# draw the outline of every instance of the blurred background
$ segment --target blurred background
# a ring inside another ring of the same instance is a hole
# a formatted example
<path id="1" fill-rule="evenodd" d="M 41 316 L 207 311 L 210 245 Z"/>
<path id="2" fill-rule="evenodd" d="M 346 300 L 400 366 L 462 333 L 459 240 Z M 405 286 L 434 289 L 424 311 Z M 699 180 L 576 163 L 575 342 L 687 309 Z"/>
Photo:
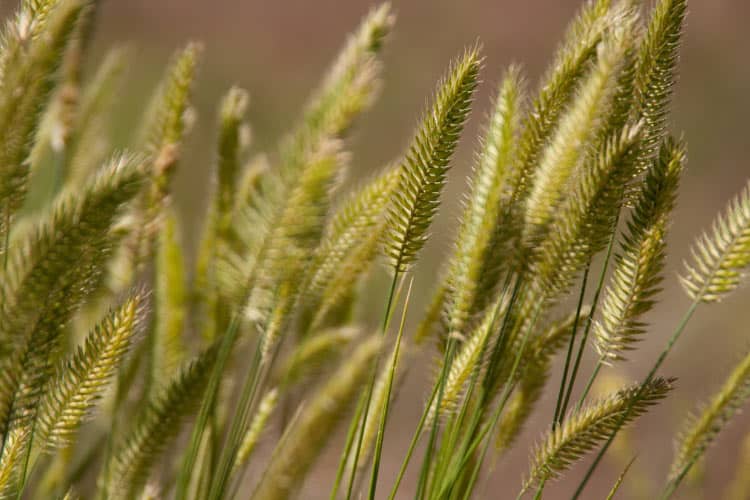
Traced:
<path id="1" fill-rule="evenodd" d="M 278 139 L 294 124 L 302 105 L 346 37 L 373 3 L 367 0 L 262 0 L 104 0 L 92 60 L 98 61 L 106 48 L 119 44 L 130 45 L 134 54 L 128 67 L 128 84 L 123 88 L 118 132 L 124 139 L 134 131 L 144 104 L 172 52 L 190 39 L 202 41 L 206 48 L 195 99 L 198 118 L 175 186 L 177 202 L 184 220 L 186 243 L 194 248 L 209 184 L 217 100 L 233 83 L 248 89 L 251 95 L 249 117 L 253 132 L 253 152 L 273 151 Z M 350 145 L 353 152 L 351 183 L 402 154 L 431 92 L 450 59 L 478 40 L 486 57 L 480 91 L 452 170 L 443 208 L 424 258 L 417 267 L 412 315 L 416 317 L 430 295 L 440 260 L 449 250 L 467 174 L 492 91 L 510 62 L 522 62 L 532 90 L 551 57 L 564 29 L 582 0 L 414 0 L 393 2 L 398 17 L 394 33 L 386 47 L 384 79 L 380 98 L 357 126 Z M 653 327 L 634 360 L 609 372 L 624 382 L 636 381 L 653 361 L 689 303 L 675 279 L 693 237 L 703 230 L 730 197 L 741 190 L 750 175 L 748 120 L 750 113 L 750 68 L 748 64 L 750 3 L 745 0 L 691 1 L 672 121 L 675 133 L 685 135 L 689 148 L 689 160 L 670 237 L 670 251 L 664 300 L 648 318 Z M 638 457 L 620 493 L 621 498 L 650 498 L 658 492 L 672 457 L 673 438 L 688 413 L 720 385 L 731 368 L 750 347 L 750 292 L 742 290 L 723 303 L 700 309 L 662 371 L 680 379 L 674 395 L 640 421 L 610 453 L 597 480 L 590 487 L 585 498 L 603 498 L 625 464 L 637 451 Z M 434 373 L 432 352 L 422 354 L 423 362 L 411 367 L 390 421 L 382 476 L 389 481 L 400 463 L 426 394 L 425 384 Z M 541 434 L 550 418 L 554 396 L 550 390 L 512 453 L 493 460 L 477 498 L 514 498 L 528 465 L 529 447 Z M 734 463 L 745 435 L 750 431 L 750 418 L 739 416 L 707 455 L 701 485 L 683 487 L 678 498 L 719 498 L 735 474 Z M 340 446 L 335 441 L 309 479 L 301 499 L 327 498 Z M 547 485 L 545 498 L 568 498 L 585 466 L 577 466 L 565 481 Z M 377 298 L 384 294 L 372 293 L 371 309 L 376 316 L 384 307 Z M 413 485 L 406 483 L 401 497 L 410 498 Z M 5 1 L 0 8 L 6 15 L 15 5 Z M 559 368 L 549 387 L 558 387 Z M 584 380 L 591 365 L 584 367 Z"/>

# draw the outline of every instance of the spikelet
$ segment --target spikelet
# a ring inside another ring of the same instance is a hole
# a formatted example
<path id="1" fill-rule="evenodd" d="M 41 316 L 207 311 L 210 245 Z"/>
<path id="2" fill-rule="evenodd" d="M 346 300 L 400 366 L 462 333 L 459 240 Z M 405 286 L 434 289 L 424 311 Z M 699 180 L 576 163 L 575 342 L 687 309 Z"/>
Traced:
<path id="1" fill-rule="evenodd" d="M 738 287 L 744 270 L 750 263 L 750 184 L 748 184 L 739 196 L 730 202 L 724 214 L 720 214 L 715 220 L 710 233 L 706 232 L 696 240 L 692 249 L 692 262 L 686 262 L 684 274 L 679 277 L 686 292 L 693 300 L 708 303 L 717 302 Z"/>
<path id="2" fill-rule="evenodd" d="M 357 281 L 351 277 L 363 275 L 376 256 L 377 246 L 385 228 L 385 212 L 399 177 L 399 170 L 395 168 L 388 168 L 354 194 L 338 208 L 327 225 L 320 244 L 310 265 L 310 277 L 304 291 L 307 301 L 307 307 L 313 311 L 308 330 L 313 330 L 319 327 L 331 311 L 353 292 Z"/>
<path id="3" fill-rule="evenodd" d="M 609 114 L 612 110 L 618 87 L 619 77 L 624 68 L 625 60 L 624 56 L 630 44 L 630 37 L 623 33 L 605 40 L 600 48 L 597 62 L 579 88 L 570 108 L 561 118 L 558 126 L 548 145 L 543 150 L 539 159 L 539 164 L 528 196 L 524 231 L 526 244 L 532 244 L 545 233 L 579 166 L 586 154 L 586 148 L 600 136 L 606 127 Z"/>
<path id="4" fill-rule="evenodd" d="M 180 241 L 180 233 L 176 214 L 169 207 L 165 213 L 161 231 L 157 237 L 154 278 L 155 298 L 154 328 L 151 338 L 151 383 L 153 388 L 157 388 L 171 379 L 181 364 L 185 356 L 184 331 L 186 324 L 188 294 L 185 279 L 186 269 Z"/>
<path id="5" fill-rule="evenodd" d="M 153 466 L 165 448 L 172 442 L 179 432 L 181 422 L 195 410 L 200 402 L 204 387 L 208 380 L 216 355 L 216 349 L 212 347 L 201 353 L 198 357 L 184 365 L 177 376 L 157 394 L 153 395 L 143 408 L 139 410 L 133 423 L 114 448 L 112 454 L 112 463 L 105 468 L 107 476 L 104 479 L 106 498 L 119 499 L 131 498 L 141 490 L 146 482 Z"/>
<path id="6" fill-rule="evenodd" d="M 632 216 L 628 224 L 628 231 L 623 240 L 620 254 L 616 256 L 612 281 L 605 293 L 602 304 L 602 319 L 596 322 L 594 329 L 597 350 L 602 360 L 608 362 L 624 359 L 624 351 L 630 350 L 645 332 L 646 328 L 640 317 L 652 308 L 662 280 L 661 272 L 664 265 L 666 246 L 665 238 L 669 216 L 673 208 L 680 177 L 685 161 L 685 146 L 670 140 L 663 143 L 659 158 L 648 172 L 640 194 L 636 199 Z"/>
<path id="7" fill-rule="evenodd" d="M 4 33 L 2 54 L 0 58 L 0 211 L 0 241 L 5 241 L 2 252 L 7 252 L 7 242 L 11 219 L 24 200 L 29 169 L 28 157 L 31 151 L 33 140 L 45 106 L 57 80 L 57 70 L 62 62 L 64 50 L 84 7 L 89 3 L 84 0 L 65 0 L 58 2 L 48 2 L 38 5 L 26 4 L 15 18 L 9 22 Z"/>
<path id="8" fill-rule="evenodd" d="M 252 454 L 261 438 L 261 434 L 265 431 L 268 421 L 277 405 L 279 396 L 278 390 L 274 388 L 268 391 L 261 400 L 259 404 L 258 409 L 245 435 L 239 448 L 234 466 L 235 470 L 242 468 L 247 462 Z"/>
<path id="9" fill-rule="evenodd" d="M 59 80 L 41 123 L 38 127 L 34 145 L 29 158 L 32 170 L 37 172 L 36 186 L 39 187 L 44 174 L 51 182 L 46 182 L 49 195 L 54 195 L 60 189 L 62 180 L 67 177 L 69 164 L 69 147 L 74 136 L 77 119 L 79 114 L 84 57 L 88 49 L 97 5 L 94 1 L 86 4 L 78 18 L 63 55 L 63 59 L 59 69 Z M 48 196 L 45 202 L 50 200 L 52 196 Z"/>
<path id="10" fill-rule="evenodd" d="M 363 342 L 304 406 L 300 415 L 278 444 L 265 471 L 252 497 L 258 500 L 268 500 L 288 497 L 296 490 L 314 461 L 319 455 L 331 432 L 346 409 L 362 387 L 371 371 L 371 362 L 380 350 L 381 340 L 379 336 L 373 336 Z"/>
<path id="11" fill-rule="evenodd" d="M 736 366 L 719 391 L 705 407 L 697 417 L 691 417 L 680 436 L 676 451 L 675 457 L 670 470 L 669 481 L 679 481 L 681 477 L 708 448 L 727 424 L 750 398 L 750 354 L 746 354 L 742 361 Z"/>
<path id="12" fill-rule="evenodd" d="M 621 390 L 607 399 L 601 400 L 572 413 L 559 425 L 549 432 L 542 442 L 535 449 L 529 477 L 524 483 L 522 491 L 526 491 L 536 483 L 556 478 L 595 447 L 600 442 L 605 441 L 640 390 L 640 386 L 636 385 Z M 673 379 L 656 378 L 643 388 L 639 398 L 633 402 L 625 423 L 633 420 L 647 411 L 649 407 L 665 397 L 672 388 Z"/>
<path id="13" fill-rule="evenodd" d="M 687 8 L 687 0 L 660 0 L 655 6 L 646 32 L 638 50 L 635 68 L 635 101 L 637 118 L 645 123 L 639 158 L 639 171 L 645 170 L 656 156 L 667 129 L 667 120 L 670 102 L 676 77 L 676 67 L 678 63 L 680 42 Z"/>
<path id="14" fill-rule="evenodd" d="M 388 228 L 384 243 L 384 250 L 395 273 L 404 272 L 415 259 L 428 237 L 427 232 L 438 207 L 440 195 L 445 182 L 450 160 L 457 143 L 470 109 L 473 93 L 477 85 L 479 69 L 481 64 L 478 49 L 474 48 L 465 53 L 449 70 L 446 77 L 439 86 L 432 107 L 424 117 L 410 148 L 401 165 L 401 173 L 388 215 Z"/>
<path id="15" fill-rule="evenodd" d="M 153 184 L 148 202 L 146 223 L 152 223 L 169 189 L 169 185 L 180 155 L 180 144 L 184 135 L 191 125 L 189 106 L 198 62 L 202 49 L 199 44 L 190 43 L 182 51 L 175 55 L 158 92 L 153 99 L 150 111 L 150 121 L 144 126 L 144 149 L 152 161 L 152 174 Z"/>
<path id="16" fill-rule="evenodd" d="M 15 495 L 17 476 L 20 472 L 22 465 L 23 453 L 26 451 L 29 434 L 27 429 L 13 429 L 5 438 L 5 442 L 0 459 L 0 498 L 8 498 Z"/>
<path id="17" fill-rule="evenodd" d="M 240 179 L 230 224 L 231 230 L 227 245 L 218 245 L 215 249 L 210 248 L 213 244 L 209 243 L 202 248 L 199 265 L 206 265 L 212 251 L 216 251 L 215 276 L 218 291 L 222 300 L 226 302 L 236 303 L 246 300 L 247 289 L 257 265 L 265 239 L 270 232 L 276 208 L 271 201 L 280 197 L 281 187 L 278 177 L 272 175 L 266 156 L 256 156 L 248 163 Z M 203 269 L 198 267 L 198 279 L 204 279 L 208 277 Z M 207 331 L 207 338 L 213 338 L 211 333 Z"/>
<path id="18" fill-rule="evenodd" d="M 98 324 L 75 353 L 59 365 L 56 371 L 56 375 L 49 384 L 40 403 L 39 415 L 35 433 L 35 441 L 36 445 L 49 451 L 70 443 L 76 432 L 113 379 L 130 348 L 138 331 L 145 298 L 142 293 L 136 293 L 117 309 L 110 312 L 104 320 Z"/>
<path id="19" fill-rule="evenodd" d="M 201 250 L 197 267 L 197 279 L 198 287 L 208 286 L 208 276 L 209 268 L 217 251 L 218 240 L 227 237 L 230 230 L 231 218 L 235 203 L 235 186 L 240 168 L 240 156 L 242 148 L 242 135 L 243 119 L 247 109 L 249 98 L 247 92 L 237 87 L 232 87 L 222 99 L 218 118 L 219 126 L 216 166 L 214 176 L 215 185 L 208 220 L 201 243 Z"/>
<path id="20" fill-rule="evenodd" d="M 499 274 L 498 263 L 491 259 L 502 251 L 492 246 L 494 233 L 503 229 L 496 226 L 501 215 L 501 198 L 506 186 L 507 178 L 511 173 L 511 164 L 513 160 L 515 136 L 518 128 L 519 102 L 521 89 L 519 68 L 511 67 L 500 86 L 494 109 L 483 140 L 483 148 L 478 157 L 471 180 L 471 186 L 455 244 L 456 248 L 448 265 L 447 281 L 451 291 L 445 314 L 450 332 L 462 332 L 467 322 L 482 308 L 484 297 L 492 295 L 493 280 L 486 278 L 488 274 Z M 491 283 L 489 288 L 480 287 L 484 283 Z M 505 242 L 493 242 L 500 246 Z"/>

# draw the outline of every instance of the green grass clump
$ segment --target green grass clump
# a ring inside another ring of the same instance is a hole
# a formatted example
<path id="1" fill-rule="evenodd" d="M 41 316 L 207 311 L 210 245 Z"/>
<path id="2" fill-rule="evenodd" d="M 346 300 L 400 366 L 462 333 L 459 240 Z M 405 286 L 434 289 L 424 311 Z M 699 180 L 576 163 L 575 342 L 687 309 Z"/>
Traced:
<path id="1" fill-rule="evenodd" d="M 292 129 L 269 155 L 246 144 L 248 92 L 232 86 L 218 105 L 212 191 L 194 262 L 188 260 L 171 186 L 189 133 L 192 98 L 202 50 L 192 42 L 174 56 L 126 152 L 113 152 L 107 131 L 127 55 L 119 49 L 108 54 L 90 80 L 80 70 L 97 4 L 90 0 L 27 0 L 5 24 L 0 49 L 0 498 L 157 498 L 196 499 L 304 497 L 305 479 L 314 471 L 330 485 L 330 498 L 398 498 L 408 475 L 420 500 L 474 498 L 493 458 L 515 447 L 563 358 L 555 407 L 517 494 L 543 496 L 544 488 L 590 454 L 596 454 L 573 495 L 579 499 L 617 433 L 670 395 L 679 384 L 658 372 L 699 305 L 716 303 L 741 285 L 750 260 L 750 188 L 745 189 L 697 242 L 680 281 L 692 303 L 644 379 L 593 400 L 588 394 L 602 371 L 634 357 L 639 340 L 652 333 L 645 315 L 658 306 L 668 251 L 666 239 L 687 154 L 685 144 L 667 134 L 686 0 L 658 0 L 649 14 L 635 2 L 588 1 L 580 8 L 537 91 L 531 93 L 519 66 L 509 67 L 501 78 L 479 144 L 452 250 L 438 276 L 433 299 L 414 332 L 407 328 L 416 267 L 428 238 L 481 77 L 494 79 L 475 44 L 447 67 L 404 155 L 342 197 L 342 179 L 352 159 L 348 151 L 349 132 L 376 97 L 381 75 L 381 51 L 396 20 L 388 3 L 373 9 L 349 38 Z M 670 497 L 750 395 L 750 357 L 746 356 L 707 406 L 685 428 L 661 497 Z M 390 435 L 406 425 L 391 408 L 419 350 L 437 354 L 419 418 L 397 472 L 382 466 Z M 340 446 L 338 469 L 326 478 L 318 468 L 327 446 Z M 598 360 L 582 385 L 582 359 L 591 334 Z M 363 307 L 383 313 L 376 329 L 358 320 Z M 749 486 L 741 465 L 731 493 L 740 499 Z M 632 460 L 613 483 L 610 499 L 627 480 Z M 384 294 L 367 277 L 383 273 L 390 284 Z M 342 444 L 334 438 L 348 428 Z"/>

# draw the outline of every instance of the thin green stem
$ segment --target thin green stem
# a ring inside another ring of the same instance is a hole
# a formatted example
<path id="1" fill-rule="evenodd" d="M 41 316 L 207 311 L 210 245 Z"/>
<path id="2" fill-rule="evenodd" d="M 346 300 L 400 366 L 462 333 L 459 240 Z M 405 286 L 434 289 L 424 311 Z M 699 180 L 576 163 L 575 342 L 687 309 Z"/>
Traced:
<path id="1" fill-rule="evenodd" d="M 698 307 L 702 294 L 698 294 L 697 298 L 694 300 L 668 341 L 651 370 L 635 395 L 628 404 L 625 410 L 621 415 L 605 443 L 590 466 L 581 482 L 575 492 L 572 498 L 574 500 L 578 499 L 582 493 L 612 442 L 622 426 L 629 416 L 635 404 L 642 396 L 645 389 L 653 379 L 656 373 L 661 366 L 673 347 L 675 343 L 679 338 Z"/>
<path id="2" fill-rule="evenodd" d="M 576 404 L 575 409 L 579 410 L 582 406 L 603 366 L 601 357 L 597 362 L 597 363 L 588 380 L 585 387 Z"/>
<path id="3" fill-rule="evenodd" d="M 672 497 L 685 477 L 702 455 L 704 450 L 699 449 L 692 455 L 690 459 L 683 467 L 678 475 L 668 482 L 660 497 L 661 500 L 666 500 Z"/>
<path id="4" fill-rule="evenodd" d="M 224 367 L 228 361 L 239 330 L 239 319 L 236 315 L 231 321 L 223 337 L 212 372 L 190 440 L 190 445 L 184 459 L 176 484 L 175 500 L 185 500 L 188 490 L 204 433 L 216 403 Z"/>
<path id="5" fill-rule="evenodd" d="M 578 328 L 579 319 L 585 296 L 591 264 L 591 259 L 589 258 L 584 271 L 581 284 L 574 321 L 572 327 L 571 335 L 569 340 L 564 367 L 560 383 L 553 419 L 553 427 L 557 426 L 561 421 L 565 411 L 563 407 L 563 402 L 569 369 L 575 344 L 575 340 Z"/>
<path id="6" fill-rule="evenodd" d="M 481 363 L 473 367 L 469 384 L 459 413 L 451 425 L 446 428 L 446 433 L 449 429 L 448 438 L 441 444 L 442 454 L 442 459 L 438 461 L 434 473 L 434 477 L 439 478 L 445 474 L 445 470 L 449 465 L 454 451 L 470 405 L 475 404 L 473 397 L 481 371 Z M 488 328 L 492 328 L 498 320 L 512 275 L 508 273 L 499 298 L 493 307 L 491 320 Z M 469 436 L 473 433 L 483 412 L 480 404 L 473 413 L 474 417 L 469 427 Z M 510 316 L 506 313 L 498 341 L 504 346 L 507 328 L 507 322 Z M 491 336 L 488 332 L 483 342 L 479 359 L 484 359 Z M 513 289 L 517 292 L 517 288 Z"/>
<path id="7" fill-rule="evenodd" d="M 346 467 L 346 464 L 348 460 L 362 413 L 365 401 L 364 394 L 359 399 L 356 409 L 348 430 L 344 449 L 342 453 L 333 487 L 330 496 L 330 500 L 335 500 L 337 496 Z"/>
<path id="8" fill-rule="evenodd" d="M 264 387 L 269 372 L 278 351 L 278 343 L 274 348 L 272 354 L 268 359 L 268 363 L 263 363 L 262 346 L 265 339 L 261 337 L 256 346 L 255 353 L 248 372 L 227 439 L 219 461 L 217 469 L 211 480 L 208 499 L 213 500 L 218 500 L 225 497 L 224 492 L 229 482 L 238 451 L 241 445 L 242 438 L 249 424 L 250 416 L 257 403 L 257 396 Z"/>
<path id="9" fill-rule="evenodd" d="M 415 498 L 423 498 L 426 490 L 431 462 L 431 456 L 437 439 L 438 425 L 438 412 L 443 400 L 445 386 L 455 352 L 456 346 L 455 338 L 449 338 L 437 386 L 435 406 L 435 415 L 434 415 L 429 438 L 421 468 L 416 495 Z M 429 412 L 429 405 L 427 409 Z"/>
<path id="10" fill-rule="evenodd" d="M 637 458 L 637 455 L 630 460 L 616 481 L 606 499 L 607 500 L 612 500 L 616 494 L 619 490 L 624 481 L 625 477 L 634 463 Z"/>
<path id="11" fill-rule="evenodd" d="M 564 402 L 559 417 L 559 421 L 561 422 L 567 410 L 575 384 L 583 355 L 588 339 L 593 322 L 593 318 L 597 309 L 609 265 L 612 255 L 619 217 L 619 213 L 613 224 L 613 230 L 611 234 L 607 249 L 604 263 L 603 263 L 593 300 L 590 312 L 588 316 L 586 324 L 574 365 Z"/>
<path id="12" fill-rule="evenodd" d="M 523 335 L 521 343 L 517 352 L 510 372 L 498 404 L 489 423 L 485 425 L 479 433 L 473 440 L 465 452 L 462 453 L 459 465 L 453 471 L 452 476 L 443 482 L 443 487 L 440 496 L 449 491 L 456 477 L 468 462 L 469 458 L 488 434 L 492 432 L 496 426 L 515 385 L 515 378 L 528 341 L 539 317 L 542 308 L 541 304 L 536 304 L 535 310 L 531 322 Z M 470 481 L 466 489 L 466 499 L 469 496 L 478 477 L 479 469 L 488 450 L 490 440 L 487 439 L 483 448 L 480 458 L 477 463 L 472 474 Z"/>
<path id="13" fill-rule="evenodd" d="M 534 497 L 534 500 L 540 500 L 542 497 L 543 492 L 546 481 L 546 478 L 541 481 L 539 485 L 536 493 Z"/>
<path id="14" fill-rule="evenodd" d="M 483 383 L 478 404 L 480 409 L 485 405 L 491 384 L 487 381 L 493 381 L 503 354 L 508 336 L 508 329 L 511 317 L 510 312 L 519 295 L 521 288 L 522 278 L 517 276 L 498 337 L 493 347 L 488 368 Z M 428 446 L 422 468 L 424 473 L 420 475 L 420 482 L 423 486 L 422 495 L 427 492 L 426 475 L 427 469 L 431 461 L 431 447 Z M 470 392 L 464 400 L 462 411 L 466 408 L 470 401 L 470 396 L 479 371 L 474 370 L 472 377 Z M 470 439 L 479 423 L 479 419 L 475 418 L 470 426 L 466 440 Z M 502 300 L 499 300 L 494 309 L 492 323 L 493 325 L 502 306 Z M 503 286 L 502 296 L 506 294 L 512 276 L 509 272 Z M 445 371 L 444 376 L 441 380 L 441 391 L 446 382 L 449 368 L 449 364 L 444 364 Z M 481 358 L 484 358 L 491 336 L 487 335 L 482 350 Z M 433 423 L 433 432 L 436 436 L 437 417 Z M 457 433 L 461 428 L 457 426 L 451 431 Z M 482 414 L 482 410 L 478 410 L 475 414 L 477 417 Z M 440 408 L 441 401 L 439 398 L 436 408 Z M 440 478 L 442 475 L 436 475 L 436 479 Z M 457 474 L 454 479 L 457 480 Z"/>
<path id="15" fill-rule="evenodd" d="M 409 282 L 398 333 L 394 349 L 393 356 L 390 368 L 388 372 L 385 396 L 382 408 L 382 414 L 377 434 L 369 493 L 369 499 L 374 500 L 376 491 L 385 430 L 387 423 L 388 414 L 394 377 L 397 365 L 401 342 L 405 325 L 408 308 L 411 296 L 413 281 L 413 277 Z"/>
<path id="16" fill-rule="evenodd" d="M 411 458 L 421 435 L 421 433 L 429 413 L 429 409 L 435 399 L 439 388 L 438 384 L 435 384 L 426 404 L 426 408 L 423 412 L 411 441 L 404 460 L 400 468 L 390 494 L 389 496 L 389 500 L 394 500 L 396 494 L 403 478 Z"/>
<path id="17" fill-rule="evenodd" d="M 346 499 L 351 500 L 353 492 L 354 484 L 364 438 L 365 429 L 368 417 L 376 380 L 378 372 L 377 371 L 381 355 L 377 355 L 373 363 L 372 372 L 368 386 L 365 401 L 365 407 L 363 412 L 361 424 L 358 435 L 353 462 L 348 484 Z M 392 307 L 394 302 L 398 280 L 400 274 L 399 272 L 400 260 L 395 267 L 392 281 L 390 287 L 381 331 L 381 335 L 385 335 L 389 325 Z"/>

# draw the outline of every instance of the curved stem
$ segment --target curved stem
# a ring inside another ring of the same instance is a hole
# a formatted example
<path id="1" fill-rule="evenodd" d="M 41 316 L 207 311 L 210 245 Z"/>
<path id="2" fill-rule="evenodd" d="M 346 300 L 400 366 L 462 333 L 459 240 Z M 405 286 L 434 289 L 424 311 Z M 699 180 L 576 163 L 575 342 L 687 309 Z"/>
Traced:
<path id="1" fill-rule="evenodd" d="M 703 294 L 698 294 L 697 298 L 694 300 L 670 338 L 657 360 L 636 394 L 630 401 L 627 407 L 618 420 L 613 430 L 602 448 L 599 452 L 573 495 L 572 499 L 577 500 L 585 488 L 609 447 L 627 418 L 629 417 L 635 403 L 642 397 L 645 387 L 650 383 L 684 330 L 700 303 L 700 298 Z"/>

